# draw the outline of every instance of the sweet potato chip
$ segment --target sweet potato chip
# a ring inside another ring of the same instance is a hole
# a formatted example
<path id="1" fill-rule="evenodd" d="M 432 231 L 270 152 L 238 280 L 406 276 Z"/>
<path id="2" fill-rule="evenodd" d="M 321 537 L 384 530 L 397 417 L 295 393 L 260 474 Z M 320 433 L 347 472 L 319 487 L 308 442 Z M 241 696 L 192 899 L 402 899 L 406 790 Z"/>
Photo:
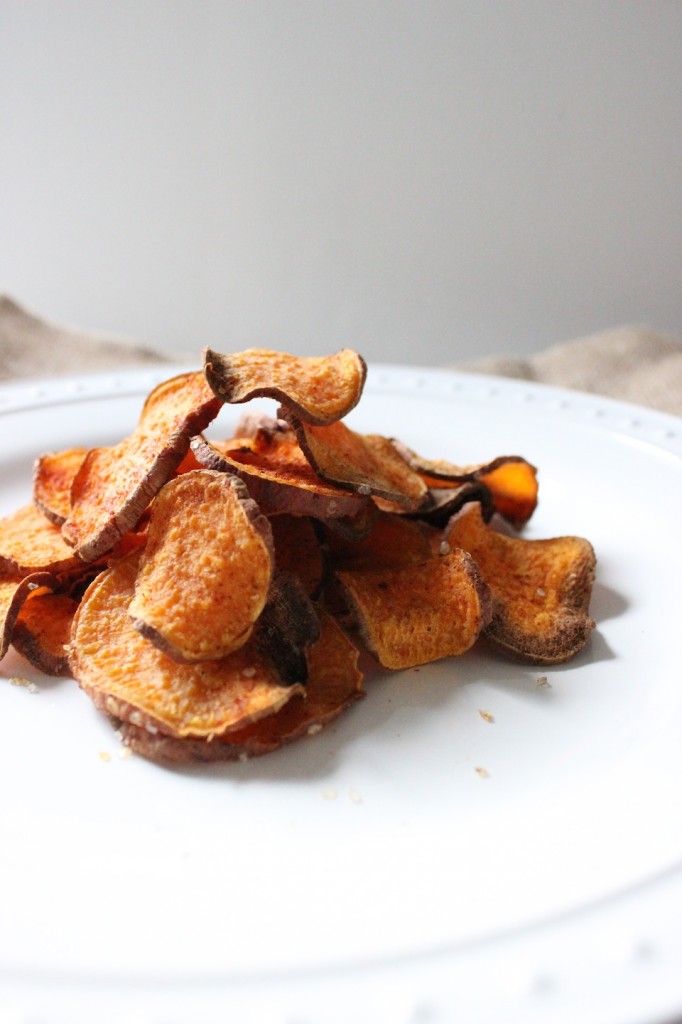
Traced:
<path id="1" fill-rule="evenodd" d="M 312 467 L 321 479 L 364 496 L 377 496 L 396 503 L 410 511 L 416 511 L 428 501 L 428 487 L 420 475 L 409 467 L 390 439 L 377 435 L 361 435 L 340 422 L 325 426 L 313 426 L 291 418 L 299 443 Z"/>
<path id="2" fill-rule="evenodd" d="M 33 499 L 35 504 L 52 523 L 61 526 L 71 511 L 71 489 L 73 481 L 87 453 L 87 449 L 78 447 L 60 451 L 44 453 L 34 463 L 33 490 Z"/>
<path id="3" fill-rule="evenodd" d="M 489 462 L 471 466 L 458 466 L 444 460 L 430 460 L 418 455 L 399 440 L 393 439 L 395 448 L 412 468 L 423 476 L 434 492 L 437 488 L 476 482 L 486 485 L 491 495 L 494 509 L 516 528 L 523 526 L 531 516 L 537 506 L 538 492 L 537 469 L 524 458 L 516 455 L 500 456 Z"/>
<path id="4" fill-rule="evenodd" d="M 267 603 L 258 622 L 255 638 L 258 648 L 266 654 L 276 666 L 281 680 L 288 684 L 307 681 L 308 670 L 306 653 L 309 646 L 319 639 L 320 625 L 313 605 L 301 581 L 295 574 L 280 569 L 275 575 Z"/>
<path id="5" fill-rule="evenodd" d="M 198 461 L 205 466 L 219 471 L 235 473 L 246 482 L 250 494 L 266 513 L 283 512 L 323 519 L 344 517 L 353 518 L 361 512 L 368 500 L 320 479 L 310 465 L 293 432 L 260 430 L 252 437 L 242 437 L 220 442 L 208 442 L 201 435 L 192 439 L 192 449 Z"/>
<path id="6" fill-rule="evenodd" d="M 270 516 L 275 554 L 275 564 L 278 569 L 294 573 L 299 576 L 308 594 L 313 597 L 318 593 L 323 579 L 324 563 L 321 546 L 312 520 L 306 517 L 283 514 Z"/>
<path id="7" fill-rule="evenodd" d="M 328 424 L 343 418 L 359 402 L 366 376 L 366 366 L 363 359 L 355 352 L 346 348 L 333 355 L 321 357 L 301 357 L 265 349 L 250 349 L 242 352 L 224 355 L 207 348 L 204 352 L 204 368 L 207 380 L 217 396 L 226 403 L 242 403 L 259 396 L 273 398 L 295 412 L 297 416 L 309 423 Z"/>
<path id="8" fill-rule="evenodd" d="M 134 553 L 99 576 L 87 591 L 74 618 L 69 663 L 74 677 L 100 710 L 115 718 L 143 727 L 153 735 L 158 731 L 174 737 L 216 737 L 276 711 L 295 695 L 306 692 L 301 684 L 283 685 L 276 668 L 251 640 L 225 658 L 191 664 L 181 664 L 169 658 L 134 628 L 128 609 L 134 593 L 140 553 Z"/>
<path id="9" fill-rule="evenodd" d="M 70 640 L 71 626 L 78 604 L 77 600 L 65 593 L 45 593 L 41 592 L 32 594 L 23 604 L 15 623 L 12 635 L 12 643 L 15 649 L 40 671 L 53 676 L 70 676 L 67 651 Z"/>
<path id="10" fill-rule="evenodd" d="M 318 609 L 322 627 L 320 637 L 309 653 L 309 672 L 305 698 L 296 696 L 277 712 L 211 741 L 204 739 L 176 739 L 159 733 L 152 735 L 143 728 L 124 722 L 120 727 L 123 742 L 133 750 L 154 761 L 173 763 L 228 761 L 266 754 L 307 734 L 314 735 L 356 700 L 364 696 L 362 687 L 363 677 L 358 665 L 359 651 L 329 615 Z"/>
<path id="11" fill-rule="evenodd" d="M 381 664 L 389 669 L 402 669 L 461 654 L 471 647 L 490 618 L 490 598 L 488 589 L 481 579 L 473 559 L 464 551 L 454 550 L 443 556 L 432 557 L 420 564 L 394 569 L 339 571 L 337 576 L 355 619 L 360 636 Z"/>
<path id="12" fill-rule="evenodd" d="M 39 508 L 31 504 L 23 507 L 0 520 L 0 570 L 23 575 L 41 571 L 58 572 L 78 568 L 81 564 L 74 555 L 73 551 L 64 541 L 59 527 L 48 520 Z"/>
<path id="13" fill-rule="evenodd" d="M 514 658 L 532 663 L 549 665 L 566 661 L 584 647 L 595 625 L 588 612 L 595 569 L 594 551 L 588 541 L 572 536 L 538 540 L 528 540 L 500 533 L 484 523 L 479 506 L 471 503 L 455 516 L 444 533 L 445 542 L 466 549 L 475 560 L 492 593 L 493 617 L 485 632 L 486 638 L 495 646 Z"/>
<path id="14" fill-rule="evenodd" d="M 52 588 L 55 584 L 54 577 L 47 573 L 36 573 L 25 575 L 0 572 L 0 659 L 4 657 L 11 642 L 17 618 L 24 603 L 32 593 L 42 592 Z"/>
<path id="15" fill-rule="evenodd" d="M 219 411 L 221 404 L 209 388 L 203 375 L 197 372 L 179 375 L 159 385 L 147 396 L 136 430 L 115 447 L 90 449 L 73 481 L 71 497 L 72 509 L 62 528 L 64 538 L 82 560 L 91 561 L 108 551 L 121 536 L 133 527 L 154 496 L 173 474 L 188 450 L 190 438 L 203 430 Z"/>
<path id="16" fill-rule="evenodd" d="M 154 500 L 146 544 L 130 610 L 135 628 L 174 660 L 192 662 L 222 658 L 247 641 L 267 600 L 273 568 L 273 550 L 271 528 L 239 478 L 203 468 L 178 476 L 164 486 Z"/>

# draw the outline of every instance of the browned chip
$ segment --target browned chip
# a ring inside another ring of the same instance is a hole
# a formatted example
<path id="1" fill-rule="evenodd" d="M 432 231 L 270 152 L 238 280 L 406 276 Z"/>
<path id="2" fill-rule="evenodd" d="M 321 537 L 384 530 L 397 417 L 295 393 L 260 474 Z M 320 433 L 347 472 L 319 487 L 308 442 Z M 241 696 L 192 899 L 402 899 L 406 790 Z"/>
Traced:
<path id="1" fill-rule="evenodd" d="M 403 669 L 459 654 L 470 648 L 490 618 L 490 599 L 487 586 L 482 582 L 472 558 L 465 551 L 454 550 L 445 555 L 431 558 L 419 564 L 396 569 L 340 571 L 337 575 L 355 618 L 360 635 L 369 649 L 386 669 Z"/>
<path id="2" fill-rule="evenodd" d="M 428 501 L 428 487 L 420 475 L 409 467 L 390 439 L 377 435 L 361 435 L 340 422 L 325 426 L 313 426 L 291 418 L 300 445 L 314 470 L 323 480 L 364 496 L 377 496 L 396 503 L 410 511 L 416 511 Z"/>
<path id="3" fill-rule="evenodd" d="M 226 403 L 243 403 L 257 396 L 274 398 L 307 422 L 317 424 L 329 424 L 342 418 L 356 405 L 361 396 L 366 375 L 366 366 L 361 356 L 349 349 L 344 349 L 333 355 L 320 357 L 301 357 L 264 349 L 250 349 L 242 352 L 222 355 L 208 348 L 204 352 L 204 367 L 207 381 L 218 397 Z"/>
<path id="4" fill-rule="evenodd" d="M 62 593 L 48 593 L 36 592 L 23 603 L 15 623 L 12 638 L 12 643 L 16 650 L 21 654 L 37 669 L 51 676 L 65 676 L 69 674 L 67 650 L 70 639 L 71 625 L 79 602 L 69 595 Z"/>
<path id="5" fill-rule="evenodd" d="M 500 456 L 489 462 L 471 466 L 459 466 L 443 460 L 430 460 L 418 455 L 401 442 L 394 439 L 393 443 L 396 449 L 413 469 L 421 474 L 433 490 L 453 485 L 478 482 L 485 485 L 491 493 L 494 509 L 516 528 L 523 526 L 528 520 L 537 506 L 538 490 L 537 469 L 521 456 Z"/>
<path id="6" fill-rule="evenodd" d="M 320 624 L 314 607 L 299 577 L 285 570 L 279 570 L 274 577 L 267 603 L 258 621 L 255 639 L 258 646 L 276 666 L 281 680 L 286 683 L 306 682 L 308 673 L 306 653 L 309 646 L 319 640 Z"/>
<path id="7" fill-rule="evenodd" d="M 203 468 L 180 475 L 165 485 L 158 494 L 152 507 L 146 546 L 142 558 L 134 596 L 129 609 L 135 628 L 171 657 L 179 661 L 192 662 L 222 658 L 247 641 L 266 603 L 273 569 L 272 529 L 239 478 Z"/>
<path id="8" fill-rule="evenodd" d="M 45 453 L 37 459 L 34 466 L 33 489 L 33 501 L 51 522 L 60 527 L 71 511 L 71 487 L 76 474 L 87 453 L 87 449 L 78 447 L 60 451 Z"/>
<path id="9" fill-rule="evenodd" d="M 156 493 L 173 474 L 187 452 L 191 436 L 203 430 L 219 411 L 221 404 L 209 388 L 203 375 L 197 372 L 180 375 L 159 385 L 147 397 L 136 430 L 115 447 L 90 449 L 72 484 L 72 509 L 62 528 L 64 538 L 82 560 L 91 561 L 110 549 L 121 536 L 133 527 Z"/>
<path id="10" fill-rule="evenodd" d="M 139 553 L 134 553 L 98 577 L 86 592 L 74 619 L 69 661 L 73 675 L 99 708 L 111 716 L 145 728 L 153 735 L 158 731 L 176 737 L 216 737 L 278 710 L 293 696 L 306 692 L 301 684 L 283 685 L 275 667 L 252 640 L 223 659 L 183 665 L 167 657 L 134 628 L 129 612 L 138 569 Z"/>
<path id="11" fill-rule="evenodd" d="M 176 763 L 243 759 L 268 753 L 306 734 L 313 735 L 355 701 L 363 696 L 361 671 L 358 666 L 359 651 L 329 615 L 318 609 L 321 625 L 321 636 L 308 654 L 309 672 L 305 698 L 297 696 L 275 713 L 211 741 L 199 739 L 175 739 L 158 733 L 152 736 L 143 728 L 123 722 L 121 728 L 124 743 L 137 752 L 156 761 Z"/>
<path id="12" fill-rule="evenodd" d="M 207 442 L 201 435 L 192 439 L 192 449 L 199 462 L 212 469 L 237 474 L 246 482 L 249 492 L 262 509 L 268 513 L 283 512 L 323 519 L 358 516 L 369 500 L 350 493 L 337 485 L 326 483 L 317 476 L 300 447 L 293 432 L 260 430 L 252 437 L 242 437 L 224 441 Z"/>
<path id="13" fill-rule="evenodd" d="M 0 520 L 0 571 L 22 575 L 43 571 L 59 572 L 80 567 L 81 563 L 74 555 L 73 551 L 64 541 L 59 527 L 48 520 L 40 509 L 34 505 L 27 505 Z"/>
<path id="14" fill-rule="evenodd" d="M 276 568 L 298 574 L 308 594 L 312 596 L 317 594 L 322 582 L 324 567 L 322 551 L 316 530 L 310 518 L 284 514 L 278 514 L 270 518 L 275 554 Z"/>
<path id="15" fill-rule="evenodd" d="M 581 538 L 570 536 L 539 540 L 527 540 L 500 533 L 485 524 L 478 505 L 470 504 L 454 517 L 445 532 L 446 543 L 466 549 L 472 555 L 491 590 L 493 601 L 493 619 L 484 634 L 494 645 L 517 659 L 537 664 L 551 664 L 565 661 L 585 646 L 595 624 L 587 614 L 595 570 L 595 555 L 589 542 Z"/>
<path id="16" fill-rule="evenodd" d="M 32 593 L 52 588 L 55 584 L 54 577 L 46 573 L 35 573 L 27 575 L 20 575 L 4 572 L 0 574 L 0 659 L 5 655 L 11 642 L 16 621 L 23 604 Z"/>

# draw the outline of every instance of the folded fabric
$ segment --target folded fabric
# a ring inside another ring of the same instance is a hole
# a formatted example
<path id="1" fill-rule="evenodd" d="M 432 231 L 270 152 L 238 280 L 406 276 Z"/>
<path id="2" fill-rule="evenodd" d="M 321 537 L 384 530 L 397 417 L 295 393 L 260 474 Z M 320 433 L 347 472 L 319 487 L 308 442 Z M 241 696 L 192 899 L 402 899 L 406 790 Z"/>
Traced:
<path id="1" fill-rule="evenodd" d="M 523 379 L 600 394 L 682 415 L 682 346 L 676 339 L 647 327 L 623 326 L 552 346 L 531 357 L 496 356 L 458 364 L 453 369 Z M 54 325 L 24 309 L 10 298 L 0 296 L 0 379 L 53 376 L 147 366 L 178 361 L 163 353 L 129 340 Z"/>
<path id="2" fill-rule="evenodd" d="M 529 358 L 492 357 L 459 365 L 460 370 L 524 379 L 603 395 L 651 407 L 682 416 L 682 346 L 676 339 L 643 326 L 624 326 L 606 330 L 575 340 L 554 345 Z"/>
<path id="3" fill-rule="evenodd" d="M 170 361 L 167 357 L 135 342 L 102 334 L 87 333 L 71 328 L 52 324 L 31 313 L 7 296 L 0 296 L 0 380 L 33 377 L 49 377 L 155 364 Z"/>

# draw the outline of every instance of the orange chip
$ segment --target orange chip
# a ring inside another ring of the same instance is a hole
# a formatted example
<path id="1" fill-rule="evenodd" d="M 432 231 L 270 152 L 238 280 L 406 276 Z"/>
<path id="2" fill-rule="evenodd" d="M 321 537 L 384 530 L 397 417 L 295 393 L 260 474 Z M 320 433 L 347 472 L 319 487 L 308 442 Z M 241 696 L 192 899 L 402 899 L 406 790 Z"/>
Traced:
<path id="1" fill-rule="evenodd" d="M 314 735 L 364 694 L 362 687 L 363 676 L 358 666 L 359 652 L 330 616 L 319 610 L 322 627 L 320 639 L 311 649 L 309 655 L 309 674 L 305 698 L 297 696 L 277 712 L 214 740 L 196 739 L 176 739 L 159 733 L 152 735 L 142 728 L 126 722 L 121 724 L 121 733 L 125 744 L 138 753 L 155 761 L 173 763 L 243 760 L 268 753 L 307 734 Z"/>
<path id="2" fill-rule="evenodd" d="M 324 480 L 364 496 L 377 496 L 396 503 L 410 511 L 418 511 L 428 500 L 428 488 L 421 476 L 409 467 L 390 439 L 377 435 L 361 435 L 340 422 L 325 426 L 312 426 L 291 418 L 300 445 L 314 470 Z"/>
<path id="3" fill-rule="evenodd" d="M 276 399 L 308 423 L 329 424 L 342 418 L 356 405 L 361 396 L 366 375 L 366 366 L 363 359 L 355 352 L 346 348 L 333 355 L 321 357 L 301 357 L 265 349 L 251 349 L 241 352 L 224 355 L 207 348 L 204 352 L 204 367 L 207 380 L 217 396 L 226 403 L 242 403 L 259 396 Z"/>
<path id="4" fill-rule="evenodd" d="M 201 464 L 219 471 L 235 473 L 244 480 L 253 498 L 266 513 L 282 512 L 324 519 L 357 516 L 368 501 L 337 486 L 323 482 L 311 467 L 292 432 L 260 430 L 252 438 L 242 437 L 224 441 L 207 442 L 202 436 L 194 437 L 191 443 L 195 456 Z"/>
<path id="5" fill-rule="evenodd" d="M 445 531 L 445 541 L 470 552 L 491 590 L 493 603 L 493 617 L 484 634 L 495 646 L 517 659 L 537 664 L 553 664 L 565 661 L 582 649 L 594 628 L 594 621 L 587 615 L 595 570 L 594 550 L 587 540 L 571 536 L 537 540 L 528 540 L 499 533 L 484 523 L 479 506 L 471 503 L 455 516 Z"/>
<path id="6" fill-rule="evenodd" d="M 471 466 L 458 466 L 443 460 L 429 460 L 418 455 L 401 442 L 394 439 L 392 443 L 413 469 L 422 475 L 432 489 L 452 485 L 478 482 L 486 486 L 490 492 L 494 509 L 516 528 L 523 526 L 531 516 L 537 505 L 538 492 L 537 469 L 521 456 L 500 456 L 489 462 Z"/>
<path id="7" fill-rule="evenodd" d="M 322 552 L 317 534 L 310 518 L 285 514 L 277 514 L 270 518 L 275 554 L 276 568 L 298 574 L 308 594 L 312 596 L 317 595 L 322 582 L 324 567 Z"/>
<path id="8" fill-rule="evenodd" d="M 133 527 L 156 493 L 173 474 L 187 452 L 191 436 L 203 430 L 219 411 L 221 404 L 209 388 L 203 375 L 197 372 L 180 375 L 159 385 L 147 397 L 136 430 L 115 447 L 90 449 L 72 484 L 72 509 L 62 528 L 64 538 L 84 561 L 92 561 L 110 549 L 121 536 Z"/>
<path id="9" fill-rule="evenodd" d="M 78 604 L 77 600 L 65 593 L 41 593 L 33 593 L 23 604 L 15 623 L 12 635 L 12 643 L 16 650 L 22 655 L 37 669 L 51 676 L 64 676 L 69 675 L 67 648 L 70 641 L 71 626 Z"/>
<path id="10" fill-rule="evenodd" d="M 34 505 L 27 505 L 0 520 L 0 569 L 9 573 L 24 575 L 40 571 L 61 572 L 81 566 L 73 551 L 64 541 L 59 527 L 48 520 L 40 509 Z"/>
<path id="11" fill-rule="evenodd" d="M 54 587 L 55 583 L 54 577 L 47 573 L 36 573 L 25 575 L 0 572 L 0 659 L 4 657 L 11 642 L 16 621 L 22 606 L 30 595 Z"/>
<path id="12" fill-rule="evenodd" d="M 99 709 L 113 717 L 145 728 L 153 736 L 158 731 L 174 737 L 216 737 L 276 711 L 295 695 L 306 692 L 301 684 L 283 685 L 276 668 L 252 640 L 225 658 L 191 664 L 181 664 L 169 658 L 135 630 L 128 610 L 133 596 L 140 555 L 135 553 L 115 565 L 97 578 L 85 594 L 74 619 L 69 660 L 71 672 Z"/>
<path id="13" fill-rule="evenodd" d="M 445 555 L 431 558 L 420 564 L 394 569 L 339 571 L 337 576 L 356 621 L 359 633 L 369 649 L 385 668 L 402 669 L 461 654 L 471 647 L 490 618 L 490 600 L 488 589 L 481 579 L 473 559 L 463 551 L 452 551 Z"/>
<path id="14" fill-rule="evenodd" d="M 33 483 L 33 500 L 47 518 L 60 527 L 71 511 L 71 487 L 76 474 L 87 453 L 87 449 L 78 447 L 56 452 L 49 452 L 42 455 L 35 461 Z"/>
<path id="15" fill-rule="evenodd" d="M 162 488 L 152 506 L 150 524 L 130 612 L 135 628 L 169 656 L 184 663 L 222 658 L 247 641 L 267 599 L 273 568 L 273 550 L 270 525 L 238 478 L 224 473 L 201 469 L 176 477 Z"/>

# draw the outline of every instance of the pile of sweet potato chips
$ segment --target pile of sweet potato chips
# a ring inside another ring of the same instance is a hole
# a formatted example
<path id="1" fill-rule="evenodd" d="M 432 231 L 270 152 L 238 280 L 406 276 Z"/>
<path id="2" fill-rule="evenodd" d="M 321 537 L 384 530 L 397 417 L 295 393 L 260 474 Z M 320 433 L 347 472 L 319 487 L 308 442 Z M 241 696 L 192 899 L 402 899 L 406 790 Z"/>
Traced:
<path id="1" fill-rule="evenodd" d="M 514 658 L 541 666 L 564 662 L 584 646 L 595 624 L 587 615 L 596 562 L 589 542 L 576 536 L 529 541 L 516 534 L 534 512 L 538 492 L 535 468 L 520 456 L 500 456 L 483 465 L 462 466 L 418 455 L 394 438 L 354 432 L 343 421 L 361 397 L 366 375 L 364 360 L 351 349 L 315 359 L 253 349 L 227 356 L 205 350 L 203 371 L 182 374 L 157 386 L 146 399 L 136 429 L 113 447 L 49 452 L 36 460 L 32 502 L 0 521 L 0 657 L 11 644 L 37 668 L 53 675 L 72 675 L 135 751 L 160 762 L 227 760 L 265 753 L 324 726 L 363 694 L 363 674 L 374 666 L 399 670 L 462 654 L 480 639 Z M 203 433 L 225 403 L 245 403 L 260 395 L 280 403 L 275 420 L 247 412 L 230 439 L 209 441 Z"/>

